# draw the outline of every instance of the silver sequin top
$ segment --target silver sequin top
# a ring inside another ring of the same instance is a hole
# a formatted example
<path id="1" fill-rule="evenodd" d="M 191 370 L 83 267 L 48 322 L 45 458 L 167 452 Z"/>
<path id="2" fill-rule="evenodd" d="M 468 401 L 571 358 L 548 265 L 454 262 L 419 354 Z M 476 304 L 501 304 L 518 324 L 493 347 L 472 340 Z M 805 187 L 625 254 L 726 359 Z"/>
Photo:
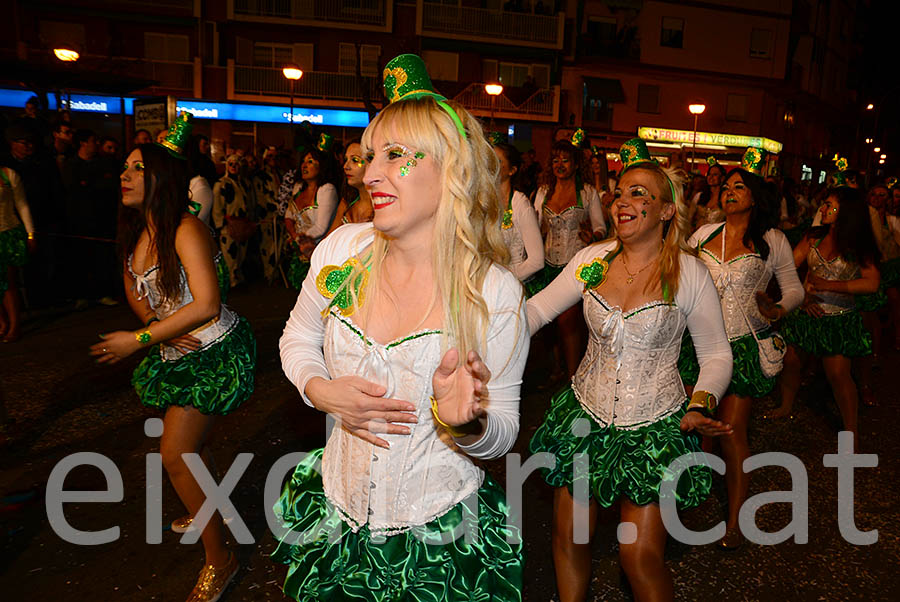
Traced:
<path id="1" fill-rule="evenodd" d="M 861 277 L 861 270 L 857 263 L 846 259 L 840 255 L 829 261 L 823 258 L 817 246 L 820 241 L 813 242 L 807 257 L 807 261 L 810 273 L 827 280 L 842 281 L 848 281 L 857 279 Z M 855 309 L 855 295 L 845 293 L 816 291 L 815 296 L 822 300 L 817 303 L 826 313 L 831 315 L 844 313 Z"/>

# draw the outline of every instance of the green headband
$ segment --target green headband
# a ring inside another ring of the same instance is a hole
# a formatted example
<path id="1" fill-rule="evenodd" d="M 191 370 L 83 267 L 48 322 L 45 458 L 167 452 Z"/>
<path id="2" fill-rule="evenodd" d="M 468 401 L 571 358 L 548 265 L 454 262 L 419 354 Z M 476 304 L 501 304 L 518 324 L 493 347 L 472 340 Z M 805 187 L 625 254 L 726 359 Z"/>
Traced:
<path id="1" fill-rule="evenodd" d="M 403 100 L 430 97 L 450 116 L 463 139 L 468 139 L 467 134 L 461 120 L 455 110 L 447 103 L 447 99 L 435 91 L 423 61 L 419 56 L 412 54 L 404 54 L 396 57 L 387 63 L 383 72 L 383 79 L 385 94 L 391 104 Z"/>

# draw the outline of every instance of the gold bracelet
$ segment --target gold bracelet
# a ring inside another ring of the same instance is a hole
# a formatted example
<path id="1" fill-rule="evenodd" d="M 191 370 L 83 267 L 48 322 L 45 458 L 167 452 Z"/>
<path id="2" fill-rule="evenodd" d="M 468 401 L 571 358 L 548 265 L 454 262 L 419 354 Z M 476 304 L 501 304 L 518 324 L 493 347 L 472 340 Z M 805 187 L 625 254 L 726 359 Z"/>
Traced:
<path id="1" fill-rule="evenodd" d="M 136 339 L 139 344 L 144 345 L 149 344 L 152 340 L 152 335 L 151 330 L 147 329 L 140 332 L 136 332 L 135 335 Z"/>
<path id="2" fill-rule="evenodd" d="M 712 415 L 717 405 L 717 401 L 715 396 L 707 391 L 697 390 L 692 395 L 691 400 L 688 405 L 688 411 L 697 410 Z"/>
<path id="3" fill-rule="evenodd" d="M 437 404 L 434 396 L 430 396 L 432 414 L 435 421 L 442 427 L 452 436 L 455 438 L 465 437 L 467 433 L 458 430 L 454 427 L 444 422 L 439 418 Z"/>

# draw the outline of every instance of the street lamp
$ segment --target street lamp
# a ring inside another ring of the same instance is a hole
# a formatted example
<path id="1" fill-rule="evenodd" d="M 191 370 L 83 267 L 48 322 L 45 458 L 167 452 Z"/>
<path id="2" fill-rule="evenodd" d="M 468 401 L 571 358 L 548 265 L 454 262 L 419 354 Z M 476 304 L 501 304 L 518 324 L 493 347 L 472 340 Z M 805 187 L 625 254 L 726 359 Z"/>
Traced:
<path id="1" fill-rule="evenodd" d="M 76 62 L 80 58 L 80 54 L 75 50 L 68 48 L 55 48 L 53 52 L 57 59 L 64 62 Z"/>
<path id="2" fill-rule="evenodd" d="M 871 138 L 866 138 L 865 140 L 866 144 L 871 144 L 873 141 L 873 139 Z"/>
<path id="3" fill-rule="evenodd" d="M 880 147 L 874 147 L 873 150 L 876 153 L 880 153 L 881 149 Z"/>
<path id="4" fill-rule="evenodd" d="M 866 106 L 866 110 L 873 110 L 874 108 L 874 104 L 870 103 Z"/>
<path id="5" fill-rule="evenodd" d="M 691 171 L 693 171 L 695 164 L 696 139 L 698 122 L 699 116 L 704 112 L 706 107 L 705 104 L 697 103 L 688 105 L 690 113 L 694 115 L 693 139 L 691 161 Z"/>
<path id="6" fill-rule="evenodd" d="M 288 64 L 283 67 L 283 73 L 284 77 L 290 80 L 290 119 L 291 146 L 293 147 L 295 141 L 294 138 L 294 118 L 293 114 L 294 102 L 294 88 L 295 82 L 301 78 L 303 74 L 299 67 L 293 64 Z"/>
<path id="7" fill-rule="evenodd" d="M 881 154 L 880 157 L 880 159 L 886 159 L 886 154 Z"/>
<path id="8" fill-rule="evenodd" d="M 496 83 L 485 84 L 484 88 L 486 93 L 491 96 L 491 127 L 494 128 L 494 120 L 495 98 L 502 93 L 504 88 L 500 83 Z"/>

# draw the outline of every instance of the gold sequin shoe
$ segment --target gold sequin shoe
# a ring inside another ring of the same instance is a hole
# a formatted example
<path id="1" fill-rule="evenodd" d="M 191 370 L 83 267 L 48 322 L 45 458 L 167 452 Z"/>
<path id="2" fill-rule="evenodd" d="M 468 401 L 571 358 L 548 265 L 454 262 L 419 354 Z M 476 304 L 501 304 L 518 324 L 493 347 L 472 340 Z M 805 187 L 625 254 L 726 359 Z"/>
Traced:
<path id="1" fill-rule="evenodd" d="M 192 529 L 192 525 L 193 519 L 191 515 L 187 515 L 174 520 L 173 520 L 170 526 L 171 531 L 175 533 L 186 533 Z"/>
<path id="2" fill-rule="evenodd" d="M 236 556 L 229 551 L 229 560 L 224 566 L 218 567 L 211 565 L 206 565 L 200 572 L 197 582 L 186 602 L 216 602 L 221 598 L 229 584 L 240 568 Z"/>

